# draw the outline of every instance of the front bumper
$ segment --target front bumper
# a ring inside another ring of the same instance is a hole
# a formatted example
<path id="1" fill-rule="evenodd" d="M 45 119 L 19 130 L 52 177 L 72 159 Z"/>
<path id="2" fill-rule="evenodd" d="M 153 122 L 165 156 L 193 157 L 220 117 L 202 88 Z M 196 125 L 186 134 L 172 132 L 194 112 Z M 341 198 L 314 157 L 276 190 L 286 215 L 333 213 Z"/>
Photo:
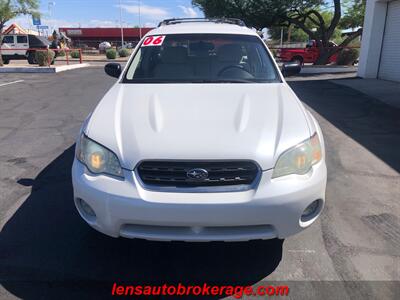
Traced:
<path id="1" fill-rule="evenodd" d="M 75 159 L 73 164 L 72 173 L 75 203 L 78 210 L 83 219 L 96 230 L 113 237 L 142 238 L 152 240 L 211 241 L 240 241 L 258 239 L 285 238 L 301 231 L 313 223 L 318 217 L 323 207 L 325 199 L 326 175 L 326 166 L 324 160 L 319 163 L 306 175 L 292 175 L 271 180 L 272 170 L 264 171 L 257 188 L 253 190 L 238 192 L 208 193 L 171 193 L 150 191 L 143 188 L 132 171 L 124 170 L 125 180 L 120 180 L 106 176 L 91 174 L 84 165 Z M 303 223 L 300 218 L 305 208 L 315 200 L 319 200 L 320 204 L 314 216 Z M 82 209 L 81 200 L 85 201 L 95 212 L 95 216 L 90 216 Z"/>

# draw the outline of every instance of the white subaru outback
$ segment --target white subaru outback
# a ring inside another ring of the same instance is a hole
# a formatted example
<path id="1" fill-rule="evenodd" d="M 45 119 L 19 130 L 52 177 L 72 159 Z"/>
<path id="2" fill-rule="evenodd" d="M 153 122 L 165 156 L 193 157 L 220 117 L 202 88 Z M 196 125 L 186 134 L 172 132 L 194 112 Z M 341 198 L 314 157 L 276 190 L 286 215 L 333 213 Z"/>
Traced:
<path id="1" fill-rule="evenodd" d="M 196 20 L 172 19 L 161 22 L 159 27 L 149 32 L 138 45 L 124 69 L 118 63 L 105 66 L 106 73 L 119 79 L 83 124 L 76 146 L 76 157 L 73 164 L 72 173 L 75 203 L 80 215 L 90 226 L 112 237 L 140 238 L 152 240 L 211 241 L 243 241 L 257 239 L 286 238 L 310 226 L 318 217 L 324 207 L 327 172 L 322 132 L 316 120 L 304 107 L 285 81 L 265 44 L 258 35 L 237 19 L 206 19 Z M 299 66 L 288 66 L 284 70 L 287 74 Z"/>

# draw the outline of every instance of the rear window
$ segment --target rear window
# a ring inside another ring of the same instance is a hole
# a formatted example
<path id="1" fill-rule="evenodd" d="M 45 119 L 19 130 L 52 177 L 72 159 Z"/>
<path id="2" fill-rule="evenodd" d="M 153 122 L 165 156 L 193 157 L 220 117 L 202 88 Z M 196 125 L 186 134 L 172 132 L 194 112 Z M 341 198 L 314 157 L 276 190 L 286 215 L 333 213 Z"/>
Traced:
<path id="1" fill-rule="evenodd" d="M 161 83 L 165 82 L 174 83 L 230 82 L 251 83 L 279 82 L 280 80 L 275 66 L 262 41 L 255 36 L 220 34 L 174 34 L 163 36 L 153 36 L 145 39 L 141 46 L 137 51 L 128 68 L 123 81 L 129 83 Z"/>
<path id="2" fill-rule="evenodd" d="M 30 48 L 41 48 L 46 47 L 50 45 L 50 43 L 45 37 L 41 36 L 30 35 L 28 36 Z"/>

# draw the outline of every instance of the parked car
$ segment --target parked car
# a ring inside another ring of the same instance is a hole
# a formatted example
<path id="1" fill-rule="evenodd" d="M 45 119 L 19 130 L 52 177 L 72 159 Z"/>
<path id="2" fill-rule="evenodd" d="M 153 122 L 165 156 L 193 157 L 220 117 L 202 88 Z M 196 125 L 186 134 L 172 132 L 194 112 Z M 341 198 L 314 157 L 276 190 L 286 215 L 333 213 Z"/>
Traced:
<path id="1" fill-rule="evenodd" d="M 132 49 L 134 48 L 133 43 L 129 42 L 127 43 L 123 43 L 125 44 L 121 47 L 122 46 L 118 47 L 118 50 L 124 48 L 128 49 Z"/>
<path id="2" fill-rule="evenodd" d="M 8 64 L 12 60 L 23 60 L 27 59 L 29 64 L 36 64 L 35 51 L 37 49 L 48 49 L 51 43 L 45 38 L 40 36 L 32 35 L 4 35 L 1 46 L 1 52 L 4 64 Z"/>
<path id="3" fill-rule="evenodd" d="M 118 45 L 117 50 L 124 49 L 134 49 L 138 43 L 139 42 L 128 42 L 130 43 L 125 43 L 123 47 L 119 46 Z"/>
<path id="4" fill-rule="evenodd" d="M 101 52 L 105 52 L 106 50 L 111 48 L 112 47 L 111 43 L 105 41 L 99 44 L 99 51 Z"/>
<path id="5" fill-rule="evenodd" d="M 307 43 L 306 48 L 282 48 L 277 50 L 277 60 L 284 62 L 294 62 L 301 65 L 305 63 L 315 63 L 320 55 L 320 51 L 318 45 L 315 40 L 311 40 Z M 329 63 L 336 62 L 337 54 L 330 56 Z M 330 46 L 333 47 L 338 46 L 334 43 L 330 41 Z"/>
<path id="6" fill-rule="evenodd" d="M 189 21 L 183 18 L 163 21 L 159 27 L 149 32 L 134 53 L 124 70 L 117 62 L 106 65 L 105 72 L 118 79 L 83 124 L 76 143 L 76 153 L 72 169 L 72 176 L 75 205 L 82 218 L 96 230 L 113 237 L 140 238 L 152 240 L 215 241 L 245 241 L 255 239 L 285 238 L 301 231 L 311 225 L 319 216 L 324 206 L 327 175 L 323 134 L 317 121 L 302 104 L 285 81 L 267 47 L 256 33 L 237 20 L 221 19 Z M 284 64 L 284 73 L 288 75 L 298 72 L 298 64 Z"/>

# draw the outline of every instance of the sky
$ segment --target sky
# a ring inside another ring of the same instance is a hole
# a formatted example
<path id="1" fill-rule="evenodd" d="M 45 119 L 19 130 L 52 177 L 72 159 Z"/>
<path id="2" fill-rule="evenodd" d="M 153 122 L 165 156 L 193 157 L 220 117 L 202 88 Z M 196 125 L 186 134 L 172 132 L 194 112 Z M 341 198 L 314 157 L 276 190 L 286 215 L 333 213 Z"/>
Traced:
<path id="1" fill-rule="evenodd" d="M 42 25 L 47 25 L 52 29 L 62 27 L 120 27 L 120 9 L 122 12 L 122 23 L 124 27 L 139 26 L 138 7 L 139 0 L 50 0 L 46 1 L 42 0 L 40 2 L 41 21 Z M 191 5 L 191 0 L 141 0 L 141 21 L 142 27 L 154 27 L 163 19 L 175 17 L 202 17 L 203 13 Z M 32 20 L 30 16 L 21 16 L 7 23 L 9 24 L 16 22 L 23 27 L 33 29 Z"/>

